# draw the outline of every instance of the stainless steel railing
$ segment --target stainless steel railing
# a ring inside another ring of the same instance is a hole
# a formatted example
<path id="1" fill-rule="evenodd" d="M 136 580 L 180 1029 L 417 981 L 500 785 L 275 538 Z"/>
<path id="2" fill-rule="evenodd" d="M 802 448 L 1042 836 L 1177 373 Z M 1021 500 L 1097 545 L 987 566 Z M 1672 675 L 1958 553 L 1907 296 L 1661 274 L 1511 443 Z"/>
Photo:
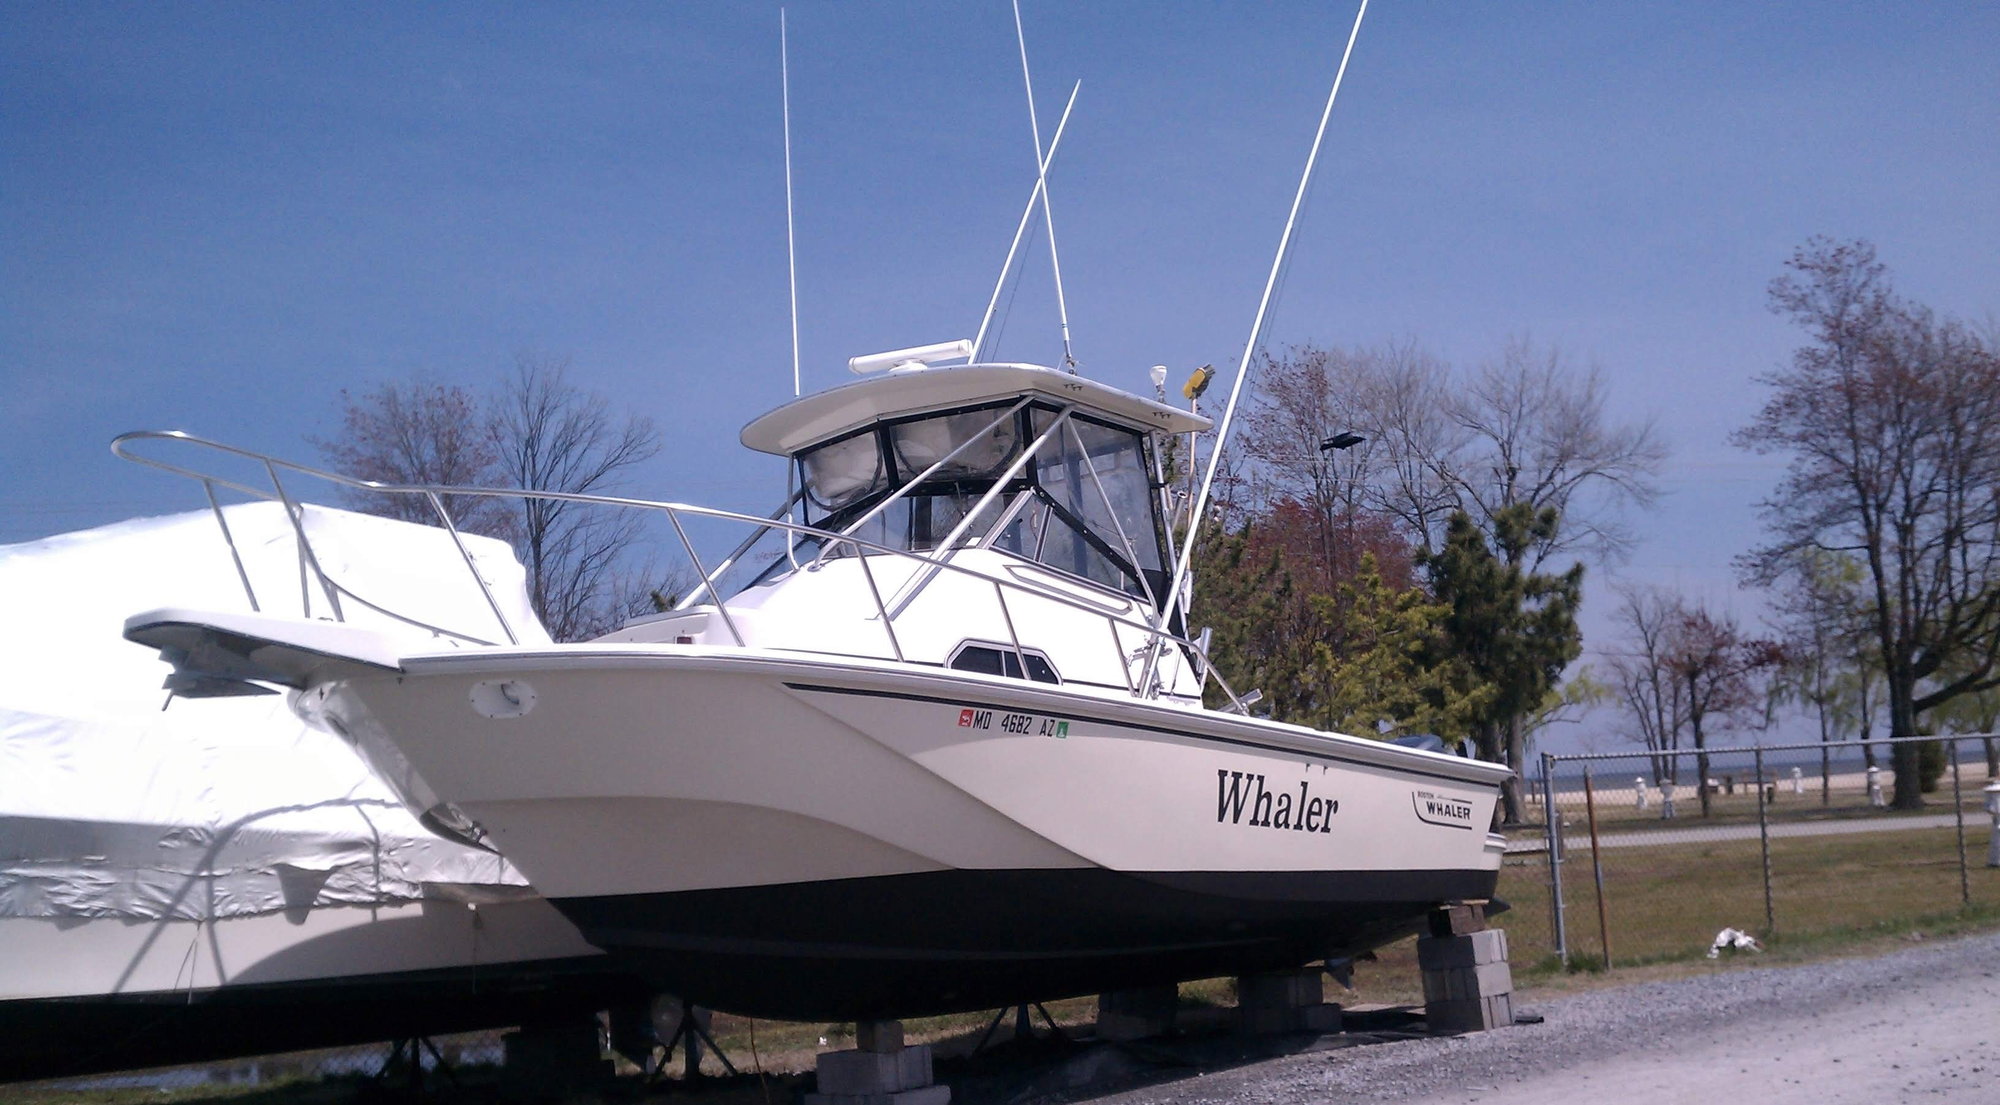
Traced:
<path id="1" fill-rule="evenodd" d="M 844 533 L 791 521 L 785 515 L 798 496 L 774 513 L 763 517 L 689 504 L 629 497 L 552 491 L 436 485 L 402 485 L 345 476 L 177 431 L 134 431 L 114 438 L 111 449 L 118 457 L 200 482 L 253 610 L 262 609 L 216 493 L 218 488 L 283 505 L 297 541 L 304 604 L 310 609 L 310 589 L 316 584 L 337 620 L 346 621 L 343 597 L 400 622 L 477 645 L 499 643 L 473 633 L 433 625 L 371 601 L 343 585 L 322 567 L 303 524 L 302 504 L 286 486 L 282 473 L 308 477 L 354 491 L 422 499 L 446 530 L 507 644 L 519 644 L 519 637 L 477 565 L 444 501 L 445 497 L 556 501 L 657 512 L 665 517 L 700 580 L 690 599 L 705 592 L 735 644 L 748 644 L 720 589 L 720 579 L 766 535 L 779 534 L 820 543 L 822 556 L 837 548 L 847 549 L 858 562 L 893 657 L 907 660 L 889 603 L 885 601 L 870 559 L 880 555 L 915 562 L 912 582 L 950 572 L 991 585 L 1024 678 L 1030 667 L 1016 628 L 1010 593 L 1082 611 L 1107 622 L 1119 670 L 1134 697 L 1158 697 L 1151 664 L 1134 680 L 1117 627 L 1121 625 L 1145 637 L 1149 655 L 1162 645 L 1179 647 L 1198 664 L 1204 688 L 1211 677 L 1238 713 L 1249 707 L 1216 671 L 1209 655 L 1199 642 L 1167 631 L 1163 623 L 1113 613 L 1057 591 L 1035 588 L 953 562 L 950 547 L 921 552 L 887 546 Z M 168 442 L 245 460 L 260 468 L 270 482 L 267 487 L 145 455 L 134 448 L 141 442 Z M 711 571 L 706 568 L 683 522 L 692 517 L 752 526 L 752 534 Z M 906 609 L 912 595 L 898 596 L 897 610 Z"/>

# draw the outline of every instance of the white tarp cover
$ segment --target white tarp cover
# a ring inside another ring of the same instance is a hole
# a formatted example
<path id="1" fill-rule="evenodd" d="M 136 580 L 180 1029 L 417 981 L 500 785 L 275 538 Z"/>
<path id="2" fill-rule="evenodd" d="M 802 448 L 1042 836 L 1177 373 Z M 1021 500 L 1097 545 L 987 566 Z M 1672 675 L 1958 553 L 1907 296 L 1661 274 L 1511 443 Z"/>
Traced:
<path id="1" fill-rule="evenodd" d="M 170 668 L 151 650 L 121 638 L 127 616 L 162 606 L 245 612 L 251 607 L 213 513 L 201 512 L 132 521 L 0 548 L 0 844 L 0 916 L 207 919 L 342 904 L 382 903 L 424 897 L 427 883 L 525 887 L 525 880 L 500 857 L 437 837 L 420 826 L 344 740 L 297 720 L 283 696 L 167 700 L 161 685 Z M 370 602 L 461 634 L 504 641 L 499 625 L 446 531 L 320 507 L 305 507 L 302 522 L 322 570 Z M 264 614 L 326 618 L 333 612 L 316 585 L 304 595 L 294 529 L 279 503 L 253 503 L 224 509 Z M 467 547 L 523 643 L 548 641 L 527 601 L 523 571 L 504 542 L 467 535 Z M 437 648 L 439 638 L 345 601 L 345 619 Z"/>

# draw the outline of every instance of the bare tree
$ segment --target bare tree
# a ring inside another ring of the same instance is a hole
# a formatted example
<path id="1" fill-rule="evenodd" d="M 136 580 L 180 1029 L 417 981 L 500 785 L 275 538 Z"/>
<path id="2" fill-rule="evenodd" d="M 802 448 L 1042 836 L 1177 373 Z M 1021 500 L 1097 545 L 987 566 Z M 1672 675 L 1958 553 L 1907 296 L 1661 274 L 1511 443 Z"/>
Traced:
<path id="1" fill-rule="evenodd" d="M 498 482 L 498 454 L 485 405 L 466 388 L 431 381 L 385 382 L 357 396 L 342 389 L 343 418 L 340 435 L 331 439 L 310 438 L 333 468 L 345 475 L 396 485 L 480 486 Z M 485 497 L 445 494 L 440 499 L 457 527 L 492 536 L 510 537 L 512 517 L 501 502 Z M 342 490 L 343 499 L 356 510 L 426 525 L 439 524 L 437 513 L 424 497 Z"/>
<path id="2" fill-rule="evenodd" d="M 1768 584 L 1799 549 L 1816 548 L 1857 552 L 1868 571 L 1868 600 L 1887 693 L 1891 737 L 1916 736 L 1921 712 L 2000 684 L 2000 417 L 2000 352 L 1969 327 L 1897 297 L 1871 245 L 1815 238 L 1796 252 L 1770 290 L 1773 310 L 1798 322 L 1810 337 L 1786 366 L 1761 378 L 1772 393 L 1754 421 L 1736 433 L 1737 444 L 1758 452 L 1790 455 L 1788 472 L 1762 510 L 1775 540 L 1744 558 L 1748 578 Z M 1917 745 L 1899 742 L 1892 751 L 1897 808 L 1923 806 Z"/>
<path id="3" fill-rule="evenodd" d="M 650 419 L 635 414 L 616 415 L 602 396 L 584 392 L 568 382 L 568 360 L 523 352 L 496 407 L 492 428 L 502 476 L 515 487 L 531 491 L 601 495 L 616 490 L 628 470 L 659 453 L 660 440 Z M 621 557 L 641 537 L 639 513 L 550 498 L 519 499 L 516 543 L 526 569 L 534 605 L 549 633 L 560 641 L 597 635 L 618 620 Z"/>
<path id="4" fill-rule="evenodd" d="M 1559 510 L 1565 524 L 1558 538 L 1522 551 L 1531 569 L 1553 555 L 1570 552 L 1606 559 L 1621 556 L 1631 539 L 1619 518 L 1623 506 L 1647 506 L 1658 496 L 1654 479 L 1667 451 L 1650 423 L 1612 425 L 1604 412 L 1606 393 L 1600 369 L 1571 369 L 1557 348 L 1540 349 L 1518 338 L 1451 395 L 1448 416 L 1462 433 L 1453 447 L 1430 460 L 1457 505 L 1489 528 L 1499 512 L 1516 503 Z"/>
<path id="5" fill-rule="evenodd" d="M 1669 667 L 1673 632 L 1679 616 L 1679 599 L 1660 589 L 1633 586 L 1620 588 L 1622 604 L 1616 617 L 1626 631 L 1620 647 L 1606 662 L 1617 692 L 1634 721 L 1638 737 L 1651 753 L 1670 753 L 1676 751 L 1689 717 L 1684 685 Z M 1655 755 L 1653 765 L 1654 783 L 1678 782 L 1678 756 Z"/>
<path id="6" fill-rule="evenodd" d="M 499 394 L 487 400 L 462 387 L 417 381 L 382 384 L 356 398 L 344 392 L 343 433 L 332 441 L 313 441 L 331 463 L 346 474 L 401 485 L 437 485 L 570 493 L 603 493 L 615 490 L 622 475 L 659 451 L 658 436 L 649 418 L 614 414 L 606 400 L 569 384 L 566 360 L 524 352 Z M 641 536 L 638 512 L 551 499 L 441 493 L 440 500 L 460 528 L 513 542 L 527 572 L 531 600 L 548 633 L 560 641 L 597 635 L 645 607 L 650 593 L 685 590 L 680 570 L 636 569 L 626 561 Z M 356 509 L 424 524 L 440 523 L 426 498 L 358 492 L 348 498 Z"/>

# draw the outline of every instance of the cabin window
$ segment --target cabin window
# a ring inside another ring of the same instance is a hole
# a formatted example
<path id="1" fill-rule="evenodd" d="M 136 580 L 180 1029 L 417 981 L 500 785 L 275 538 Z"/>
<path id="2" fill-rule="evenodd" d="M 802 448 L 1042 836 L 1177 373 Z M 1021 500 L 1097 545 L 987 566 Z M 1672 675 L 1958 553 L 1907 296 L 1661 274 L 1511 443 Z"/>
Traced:
<path id="1" fill-rule="evenodd" d="M 1144 594 L 1137 573 L 1156 589 L 1163 585 L 1160 538 L 1155 516 L 1156 501 L 1142 435 L 1073 417 L 1057 438 L 1050 441 L 1036 461 L 1036 482 L 1046 499 L 1020 514 L 996 543 L 1049 565 L 1135 594 Z M 1052 412 L 1035 411 L 1038 434 L 1055 418 Z"/>
<path id="2" fill-rule="evenodd" d="M 918 551 L 936 549 L 956 530 L 960 545 L 986 544 L 1134 596 L 1160 601 L 1165 583 L 1160 524 L 1145 435 L 1072 415 L 975 521 L 959 530 L 967 515 L 1019 459 L 1026 442 L 1050 432 L 1060 412 L 1039 403 L 1010 418 L 1004 403 L 888 422 L 798 454 L 812 523 L 885 548 Z M 827 556 L 852 555 L 853 546 L 836 543 Z M 895 490 L 928 472 L 922 483 L 901 496 Z"/>
<path id="3" fill-rule="evenodd" d="M 921 551 L 935 548 L 953 532 L 980 500 L 984 490 L 962 492 L 914 493 L 889 504 L 886 508 L 873 512 L 852 535 L 859 540 L 889 548 Z M 987 507 L 984 520 L 966 528 L 958 544 L 968 545 L 980 538 L 1006 503 L 1002 498 Z M 849 549 L 837 548 L 834 555 L 848 555 Z"/>
<path id="4" fill-rule="evenodd" d="M 1061 683 L 1045 655 L 1035 650 L 1025 649 L 1019 654 L 1010 646 L 969 643 L 961 645 L 954 653 L 946 665 L 951 669 L 1017 678 L 1022 678 L 1021 656 L 1026 656 L 1028 676 L 1033 681 L 1055 684 Z"/>
<path id="5" fill-rule="evenodd" d="M 1002 406 L 929 417 L 893 425 L 888 430 L 900 480 L 914 479 L 948 455 L 962 443 L 971 442 L 928 478 L 932 480 L 992 479 L 1002 473 L 1020 453 L 1019 423 L 1013 418 L 1001 419 Z"/>
<path id="6" fill-rule="evenodd" d="M 875 432 L 869 430 L 811 449 L 799 455 L 805 490 L 813 504 L 824 510 L 834 511 L 887 488 L 888 479 Z"/>

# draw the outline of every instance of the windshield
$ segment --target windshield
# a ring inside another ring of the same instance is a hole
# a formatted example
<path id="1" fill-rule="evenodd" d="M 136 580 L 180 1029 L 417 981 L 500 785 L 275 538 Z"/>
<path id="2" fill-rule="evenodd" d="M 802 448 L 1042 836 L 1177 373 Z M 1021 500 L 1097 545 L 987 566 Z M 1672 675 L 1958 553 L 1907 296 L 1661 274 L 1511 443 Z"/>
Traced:
<path id="1" fill-rule="evenodd" d="M 934 550 L 950 539 L 959 547 L 985 544 L 1133 595 L 1158 598 L 1164 585 L 1163 542 L 1146 435 L 1037 404 L 1022 411 L 995 404 L 882 424 L 798 453 L 808 523 L 886 548 L 916 552 Z M 996 493 L 995 486 L 1020 457 L 1025 444 L 1048 435 L 1031 462 L 1021 465 Z M 817 541 L 797 543 L 797 559 L 820 555 Z M 789 568 L 791 558 L 782 557 L 761 578 L 768 579 Z M 853 555 L 854 546 L 836 543 L 826 556 Z"/>

